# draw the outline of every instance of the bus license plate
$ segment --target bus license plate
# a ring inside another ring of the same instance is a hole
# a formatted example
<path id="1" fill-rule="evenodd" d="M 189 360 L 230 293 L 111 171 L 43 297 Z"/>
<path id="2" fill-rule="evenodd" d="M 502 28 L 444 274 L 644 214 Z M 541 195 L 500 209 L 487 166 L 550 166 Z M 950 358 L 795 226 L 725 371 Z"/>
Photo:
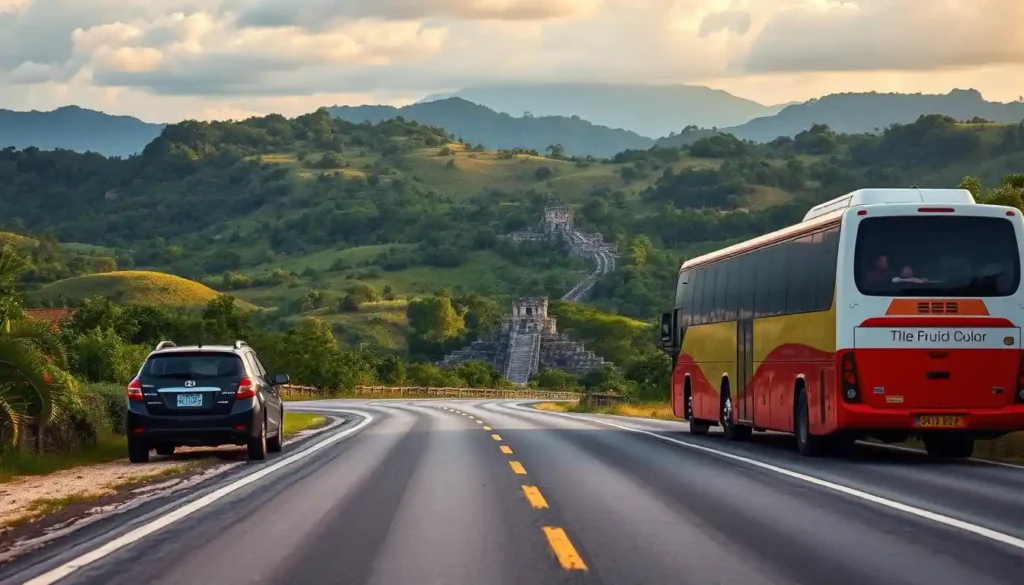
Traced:
<path id="1" fill-rule="evenodd" d="M 963 416 L 918 415 L 916 419 L 916 427 L 944 428 L 955 427 L 963 427 Z"/>
<path id="2" fill-rule="evenodd" d="M 201 407 L 203 403 L 203 398 L 202 394 L 177 394 L 177 407 Z"/>

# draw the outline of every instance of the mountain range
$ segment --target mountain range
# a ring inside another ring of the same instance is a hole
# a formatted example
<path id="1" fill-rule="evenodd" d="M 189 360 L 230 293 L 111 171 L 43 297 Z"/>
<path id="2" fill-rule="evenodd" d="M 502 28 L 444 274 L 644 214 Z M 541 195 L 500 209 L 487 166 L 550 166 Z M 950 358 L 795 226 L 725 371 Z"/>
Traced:
<path id="1" fill-rule="evenodd" d="M 894 124 L 910 123 L 923 114 L 942 113 L 964 121 L 978 117 L 995 122 L 1016 123 L 1024 120 L 1024 101 L 1005 103 L 986 101 L 978 91 L 957 89 L 943 95 L 915 94 L 849 93 L 829 95 L 798 104 L 767 107 L 717 90 L 688 86 L 625 86 L 574 84 L 508 86 L 508 95 L 501 96 L 495 86 L 469 89 L 458 93 L 492 103 L 490 107 L 462 97 L 429 96 L 420 102 L 399 108 L 388 106 L 336 106 L 327 108 L 333 115 L 354 122 L 375 122 L 400 116 L 424 124 L 441 127 L 471 143 L 481 143 L 490 148 L 524 148 L 544 151 L 550 145 L 561 144 L 569 155 L 606 157 L 627 149 L 646 149 L 655 145 L 679 147 L 718 132 L 729 132 L 740 138 L 762 142 L 796 134 L 816 124 L 826 124 L 835 130 L 848 133 L 874 132 Z M 69 105 L 49 112 L 0 110 L 0 147 L 87 150 L 110 156 L 128 156 L 139 152 L 165 127 L 126 116 L 116 116 Z M 545 105 L 540 98 L 544 87 L 552 88 L 550 103 Z M 676 113 L 667 106 L 678 97 Z M 580 98 L 574 111 L 571 107 L 571 97 Z M 525 112 L 512 116 L 509 110 Z"/>
<path id="2" fill-rule="evenodd" d="M 16 111 L 0 109 L 0 148 L 12 146 L 21 149 L 33 146 L 43 150 L 64 149 L 82 152 L 91 151 L 105 155 L 126 157 L 141 151 L 143 147 L 157 137 L 164 128 L 164 124 L 147 123 L 133 117 L 112 115 L 71 105 L 48 111 Z"/>
<path id="3" fill-rule="evenodd" d="M 420 100 L 421 104 L 456 97 L 514 116 L 523 116 L 527 111 L 535 116 L 577 116 L 601 126 L 627 129 L 649 138 L 656 138 L 691 125 L 708 128 L 737 126 L 757 117 L 770 116 L 783 109 L 784 105 L 768 106 L 723 91 L 702 86 L 598 83 L 519 83 L 470 87 L 452 93 L 430 95 Z"/>

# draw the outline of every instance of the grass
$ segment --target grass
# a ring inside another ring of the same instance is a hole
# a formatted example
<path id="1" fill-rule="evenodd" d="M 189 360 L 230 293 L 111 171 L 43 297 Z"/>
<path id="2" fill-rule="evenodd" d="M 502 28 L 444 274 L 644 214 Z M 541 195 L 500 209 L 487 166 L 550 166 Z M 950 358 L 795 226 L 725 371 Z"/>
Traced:
<path id="1" fill-rule="evenodd" d="M 98 437 L 96 446 L 65 453 L 5 453 L 0 459 L 0 482 L 5 482 L 19 476 L 32 475 L 44 475 L 78 466 L 105 463 L 125 458 L 127 453 L 126 440 L 122 435 L 105 434 Z"/>
<path id="2" fill-rule="evenodd" d="M 15 248 L 21 248 L 33 245 L 37 243 L 36 239 L 9 232 L 0 232 L 0 247 L 7 245 L 9 245 Z"/>
<path id="3" fill-rule="evenodd" d="M 540 410 L 552 412 L 570 412 L 589 413 L 669 420 L 679 420 L 672 412 L 670 404 L 658 402 L 631 404 L 617 404 L 601 406 L 589 406 L 581 404 L 561 403 L 548 402 L 535 404 L 534 407 Z"/>
<path id="4" fill-rule="evenodd" d="M 323 426 L 327 423 L 327 417 L 320 415 L 308 413 L 286 412 L 284 422 L 284 435 L 286 438 L 294 435 L 300 431 L 312 428 Z"/>
<path id="5" fill-rule="evenodd" d="M 103 296 L 124 304 L 141 304 L 179 308 L 200 308 L 221 294 L 216 291 L 200 283 L 169 274 L 149 271 L 119 271 L 115 272 L 86 275 L 62 280 L 45 286 L 32 294 L 42 300 L 56 301 L 61 298 L 68 300 L 79 299 L 94 296 Z"/>
<path id="6" fill-rule="evenodd" d="M 321 316 L 321 318 L 335 326 L 335 332 L 344 342 L 353 347 L 363 344 L 367 346 L 392 351 L 402 351 L 406 346 L 406 335 L 408 324 L 406 313 L 408 302 L 403 300 L 363 304 L 358 311 Z"/>
<path id="7" fill-rule="evenodd" d="M 428 266 L 414 266 L 397 271 L 369 270 L 364 266 L 321 274 L 318 282 L 303 277 L 299 285 L 280 285 L 231 291 L 233 295 L 250 302 L 266 306 L 300 298 L 308 289 L 313 288 L 341 293 L 357 283 L 369 284 L 379 291 L 390 285 L 396 295 L 411 297 L 433 293 L 444 287 L 457 291 L 461 289 L 491 296 L 505 294 L 523 287 L 523 282 L 542 282 L 548 278 L 564 278 L 566 290 L 589 273 L 589 269 L 577 270 L 562 268 L 539 270 L 516 266 L 493 251 L 480 250 L 469 253 L 466 261 L 458 267 L 444 268 Z"/>
<path id="8" fill-rule="evenodd" d="M 300 274 L 307 269 L 311 269 L 323 272 L 329 271 L 335 263 L 340 260 L 350 267 L 357 267 L 375 262 L 379 257 L 388 252 L 399 252 L 413 247 L 407 244 L 384 244 L 354 247 L 342 249 L 329 249 L 306 255 L 301 255 L 282 259 L 275 262 L 262 264 L 255 267 L 248 272 L 257 273 L 281 268 L 294 271 Z"/>

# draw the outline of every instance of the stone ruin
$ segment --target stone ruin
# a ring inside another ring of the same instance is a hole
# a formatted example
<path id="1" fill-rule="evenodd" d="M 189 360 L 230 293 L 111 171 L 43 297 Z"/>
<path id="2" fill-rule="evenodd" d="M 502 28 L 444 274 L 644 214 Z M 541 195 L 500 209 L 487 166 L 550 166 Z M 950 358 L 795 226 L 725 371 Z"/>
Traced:
<path id="1" fill-rule="evenodd" d="M 525 384 L 530 376 L 545 368 L 564 370 L 578 376 L 604 366 L 606 362 L 580 344 L 557 332 L 556 320 L 547 315 L 548 301 L 546 297 L 527 297 L 518 299 L 513 303 L 511 315 L 504 320 L 500 329 L 487 338 L 475 341 L 468 346 L 446 356 L 439 365 L 443 367 L 450 367 L 466 361 L 484 361 L 492 364 L 509 380 L 517 384 Z M 600 276 L 615 269 L 618 254 L 615 244 L 605 244 L 601 234 L 584 234 L 574 227 L 572 209 L 560 206 L 550 206 L 545 209 L 541 228 L 511 233 L 503 237 L 512 241 L 548 241 L 566 246 L 572 255 L 593 259 L 595 270 L 564 295 L 561 300 L 580 301 L 588 294 Z"/>
<path id="2" fill-rule="evenodd" d="M 484 361 L 492 364 L 510 381 L 517 384 L 525 384 L 531 376 L 543 369 L 560 369 L 579 376 L 604 366 L 607 362 L 579 343 L 558 332 L 556 319 L 547 315 L 548 299 L 544 297 L 527 297 L 518 299 L 513 303 L 511 315 L 505 318 L 500 328 L 488 338 L 475 341 L 468 346 L 446 356 L 439 365 L 443 367 L 451 367 L 467 361 Z"/>

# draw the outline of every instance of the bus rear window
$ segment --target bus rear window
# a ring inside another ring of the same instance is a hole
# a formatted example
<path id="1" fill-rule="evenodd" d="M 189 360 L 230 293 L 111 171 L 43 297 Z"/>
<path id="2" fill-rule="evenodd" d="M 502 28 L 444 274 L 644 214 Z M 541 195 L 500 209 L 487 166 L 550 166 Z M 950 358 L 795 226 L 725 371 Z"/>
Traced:
<path id="1" fill-rule="evenodd" d="M 1020 262 L 1018 244 L 1013 225 L 1008 219 L 989 217 L 911 216 L 865 218 L 859 223 L 855 255 L 855 282 L 861 293 L 874 296 L 969 297 L 992 297 L 1007 296 L 1016 292 L 1020 282 Z"/>

